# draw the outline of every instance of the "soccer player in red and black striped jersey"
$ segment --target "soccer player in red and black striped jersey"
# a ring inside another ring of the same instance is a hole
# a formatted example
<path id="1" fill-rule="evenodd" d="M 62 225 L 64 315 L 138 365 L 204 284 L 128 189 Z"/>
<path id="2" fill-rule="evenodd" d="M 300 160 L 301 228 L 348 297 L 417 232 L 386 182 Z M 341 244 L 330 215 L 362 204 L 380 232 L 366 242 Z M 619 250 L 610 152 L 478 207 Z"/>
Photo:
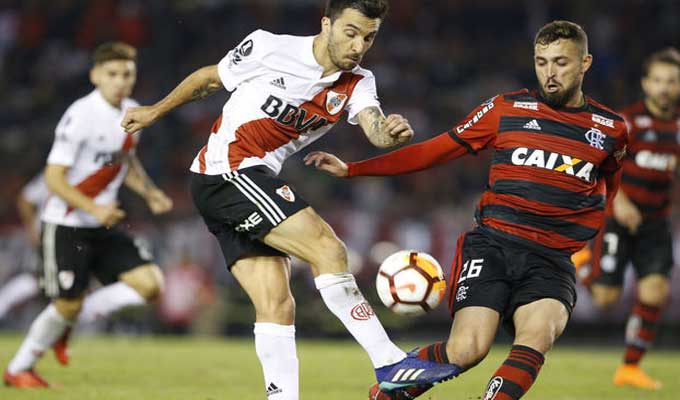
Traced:
<path id="1" fill-rule="evenodd" d="M 483 103 L 452 129 L 432 139 L 368 160 L 347 164 L 330 154 L 318 152 L 307 155 L 306 163 L 340 177 L 399 175 L 419 171 L 486 148 L 494 149 L 487 190 L 483 194 L 476 213 L 476 227 L 459 238 L 455 260 L 450 275 L 449 306 L 454 320 L 448 341 L 423 347 L 418 352 L 419 357 L 437 362 L 457 365 L 462 372 L 475 366 L 487 355 L 499 325 L 503 323 L 515 336 L 511 353 L 491 379 L 484 394 L 484 400 L 519 399 L 533 384 L 544 361 L 544 356 L 565 327 L 575 302 L 575 272 L 569 256 L 598 234 L 604 217 L 605 203 L 612 198 L 619 184 L 621 162 L 627 141 L 625 121 L 618 115 L 582 93 L 582 81 L 592 62 L 587 45 L 587 37 L 581 26 L 567 21 L 555 21 L 542 27 L 536 36 L 534 62 L 539 85 L 536 91 L 524 90 L 495 96 Z M 393 371 L 391 378 L 370 389 L 370 399 L 411 399 L 423 393 L 429 386 L 418 386 L 405 377 L 416 373 Z"/>
<path id="2" fill-rule="evenodd" d="M 637 297 L 626 330 L 626 346 L 624 362 L 615 372 L 614 383 L 648 389 L 658 389 L 662 384 L 648 376 L 639 368 L 639 362 L 655 338 L 661 313 L 669 297 L 669 277 L 673 264 L 671 227 L 669 219 L 671 207 L 671 191 L 680 145 L 680 53 L 672 47 L 650 55 L 643 65 L 642 87 L 644 99 L 624 109 L 622 113 L 629 126 L 629 151 L 623 162 L 621 188 L 607 213 L 606 227 L 594 241 L 592 269 L 583 281 L 589 286 L 595 303 L 603 307 L 613 304 L 620 296 L 626 266 L 631 260 L 637 276 Z"/>

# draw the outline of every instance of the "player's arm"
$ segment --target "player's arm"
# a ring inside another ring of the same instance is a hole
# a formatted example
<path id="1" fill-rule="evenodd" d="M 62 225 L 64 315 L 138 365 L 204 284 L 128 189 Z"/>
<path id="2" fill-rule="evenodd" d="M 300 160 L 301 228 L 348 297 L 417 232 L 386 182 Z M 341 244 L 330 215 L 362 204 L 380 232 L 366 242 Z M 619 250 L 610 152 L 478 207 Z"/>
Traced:
<path id="1" fill-rule="evenodd" d="M 376 106 L 372 106 L 364 109 L 357 114 L 357 118 L 360 126 L 368 139 L 375 147 L 382 148 L 390 148 L 408 141 L 412 138 L 414 133 L 406 118 L 398 114 L 392 114 L 386 117 L 383 114 L 380 108 Z"/>
<path id="2" fill-rule="evenodd" d="M 45 170 L 45 180 L 50 192 L 64 200 L 70 207 L 80 209 L 92 215 L 101 223 L 106 226 L 112 226 L 125 216 L 125 212 L 119 209 L 115 203 L 103 205 L 96 204 L 93 200 L 68 182 L 67 178 L 67 174 L 70 168 L 69 166 L 53 164 L 48 164 Z"/>
<path id="3" fill-rule="evenodd" d="M 126 159 L 128 166 L 128 170 L 124 181 L 125 185 L 136 193 L 146 201 L 149 207 L 154 214 L 160 214 L 168 212 L 173 208 L 173 201 L 162 191 L 157 187 L 148 175 L 138 157 L 133 154 L 129 154 Z"/>
<path id="4" fill-rule="evenodd" d="M 618 140 L 614 151 L 603 163 L 601 167 L 601 172 L 605 182 L 607 201 L 607 207 L 611 207 L 613 212 L 614 218 L 622 225 L 628 228 L 631 233 L 635 233 L 642 221 L 642 214 L 639 209 L 632 201 L 623 190 L 620 190 L 620 185 L 622 173 L 622 166 L 621 161 L 625 155 L 628 137 L 625 131 Z"/>
<path id="5" fill-rule="evenodd" d="M 327 172 L 337 177 L 372 176 L 386 176 L 406 174 L 423 170 L 449 161 L 469 153 L 475 153 L 485 148 L 495 141 L 499 118 L 497 109 L 494 105 L 495 98 L 484 103 L 471 112 L 459 125 L 446 132 L 426 141 L 404 147 L 386 154 L 366 160 L 347 164 L 333 155 L 322 152 L 315 152 L 308 154 L 305 158 L 305 165 L 313 164 L 316 168 Z"/>
<path id="6" fill-rule="evenodd" d="M 33 244 L 37 244 L 39 240 L 39 233 L 36 228 L 36 218 L 38 218 L 37 212 L 38 206 L 28 200 L 22 191 L 17 197 L 17 208 L 19 216 L 25 231 Z"/>
<path id="7" fill-rule="evenodd" d="M 189 102 L 207 97 L 222 89 L 223 85 L 219 77 L 217 65 L 210 65 L 202 68 L 192 73 L 164 98 L 155 104 L 150 106 L 136 107 L 128 109 L 122 122 L 121 125 L 128 133 L 134 133 L 152 124 L 161 117 L 183 104 Z"/>

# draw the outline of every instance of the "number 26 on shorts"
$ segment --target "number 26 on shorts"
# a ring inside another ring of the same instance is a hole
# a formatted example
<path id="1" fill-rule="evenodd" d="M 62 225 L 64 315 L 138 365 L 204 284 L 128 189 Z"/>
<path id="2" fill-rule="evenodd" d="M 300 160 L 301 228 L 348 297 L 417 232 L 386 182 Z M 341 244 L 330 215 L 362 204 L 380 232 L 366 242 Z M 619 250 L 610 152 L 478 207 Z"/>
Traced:
<path id="1" fill-rule="evenodd" d="M 471 259 L 466 261 L 463 265 L 462 269 L 458 283 L 460 283 L 468 279 L 479 277 L 481 273 L 483 266 L 484 259 Z"/>

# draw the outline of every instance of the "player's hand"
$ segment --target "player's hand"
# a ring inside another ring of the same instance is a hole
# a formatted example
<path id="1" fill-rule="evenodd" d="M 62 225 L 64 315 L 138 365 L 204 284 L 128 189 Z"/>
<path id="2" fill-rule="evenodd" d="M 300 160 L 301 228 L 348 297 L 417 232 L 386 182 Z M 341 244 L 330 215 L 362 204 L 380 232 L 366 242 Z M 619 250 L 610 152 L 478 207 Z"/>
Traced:
<path id="1" fill-rule="evenodd" d="M 397 114 L 391 114 L 386 117 L 386 119 L 384 127 L 384 131 L 388 133 L 398 144 L 402 144 L 412 139 L 414 132 L 409 123 L 408 120 L 401 115 Z"/>
<path id="2" fill-rule="evenodd" d="M 166 213 L 173 209 L 173 201 L 165 193 L 158 189 L 151 189 L 148 193 L 146 197 L 147 204 L 154 215 Z"/>
<path id="3" fill-rule="evenodd" d="M 123 210 L 119 209 L 116 203 L 102 205 L 96 204 L 91 212 L 92 215 L 96 218 L 98 222 L 107 227 L 112 227 L 125 217 L 126 214 Z"/>
<path id="4" fill-rule="evenodd" d="M 617 196 L 614 201 L 613 206 L 614 219 L 621 225 L 627 227 L 631 234 L 635 234 L 642 221 L 642 215 L 638 208 L 630 200 L 621 198 L 621 196 Z"/>
<path id="5" fill-rule="evenodd" d="M 153 124 L 157 120 L 158 116 L 157 109 L 153 106 L 143 106 L 141 107 L 134 107 L 127 109 L 126 113 L 122 120 L 121 125 L 128 134 L 134 133 Z"/>
<path id="6" fill-rule="evenodd" d="M 305 156 L 304 163 L 308 166 L 313 164 L 316 169 L 326 172 L 333 176 L 342 178 L 348 176 L 348 168 L 347 164 L 337 157 L 328 153 L 320 151 L 316 151 Z"/>

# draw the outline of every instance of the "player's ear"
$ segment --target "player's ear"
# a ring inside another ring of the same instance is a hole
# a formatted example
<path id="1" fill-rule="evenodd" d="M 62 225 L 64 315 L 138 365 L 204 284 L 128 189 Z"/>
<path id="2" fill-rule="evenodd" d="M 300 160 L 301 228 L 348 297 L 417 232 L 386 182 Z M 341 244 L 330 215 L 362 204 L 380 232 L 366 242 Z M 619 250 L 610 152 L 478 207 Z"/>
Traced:
<path id="1" fill-rule="evenodd" d="M 95 86 L 97 86 L 99 82 L 99 71 L 96 65 L 95 67 L 92 67 L 89 74 L 90 82 Z"/>
<path id="2" fill-rule="evenodd" d="M 592 64 L 593 58 L 592 54 L 588 54 L 584 56 L 582 60 L 582 73 L 584 74 L 588 71 Z"/>
<path id="3" fill-rule="evenodd" d="M 330 18 L 325 16 L 321 18 L 321 32 L 326 35 L 330 35 L 330 32 L 332 23 Z"/>

